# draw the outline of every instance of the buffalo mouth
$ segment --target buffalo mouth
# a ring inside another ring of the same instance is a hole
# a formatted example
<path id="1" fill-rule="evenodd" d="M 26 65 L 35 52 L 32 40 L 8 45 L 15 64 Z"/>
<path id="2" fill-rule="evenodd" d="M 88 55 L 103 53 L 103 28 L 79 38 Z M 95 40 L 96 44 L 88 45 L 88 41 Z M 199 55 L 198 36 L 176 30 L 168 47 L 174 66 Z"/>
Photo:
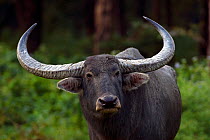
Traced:
<path id="1" fill-rule="evenodd" d="M 118 112 L 120 108 L 111 108 L 105 109 L 107 108 L 103 109 L 100 109 L 96 108 L 96 111 L 100 113 L 107 114 L 112 114 Z"/>
<path id="2" fill-rule="evenodd" d="M 96 106 L 96 111 L 100 113 L 106 114 L 110 114 L 118 112 L 121 107 L 120 101 L 119 100 L 117 96 L 107 95 L 109 96 L 104 96 L 97 99 Z"/>

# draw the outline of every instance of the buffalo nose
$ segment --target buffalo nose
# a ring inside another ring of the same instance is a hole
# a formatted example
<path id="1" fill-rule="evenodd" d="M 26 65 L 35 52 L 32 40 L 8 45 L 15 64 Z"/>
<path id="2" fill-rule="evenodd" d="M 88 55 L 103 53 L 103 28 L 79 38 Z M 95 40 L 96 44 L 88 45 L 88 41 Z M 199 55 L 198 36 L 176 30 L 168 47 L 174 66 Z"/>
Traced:
<path id="1" fill-rule="evenodd" d="M 99 104 L 100 104 L 105 108 L 110 108 L 115 107 L 115 106 L 117 103 L 117 98 L 118 100 L 117 96 L 109 95 L 105 95 L 107 96 L 101 97 L 98 99 Z"/>

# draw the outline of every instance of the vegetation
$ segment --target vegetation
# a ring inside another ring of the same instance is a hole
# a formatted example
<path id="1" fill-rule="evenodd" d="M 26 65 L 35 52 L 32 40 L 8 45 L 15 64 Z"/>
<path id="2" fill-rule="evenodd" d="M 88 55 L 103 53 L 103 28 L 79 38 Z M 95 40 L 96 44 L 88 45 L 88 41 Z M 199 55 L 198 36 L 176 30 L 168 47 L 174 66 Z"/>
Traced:
<path id="1" fill-rule="evenodd" d="M 14 50 L 7 49 L 5 45 L 0 45 L 0 74 L 1 72 L 0 81 L 1 92 L 0 97 L 0 140 L 8 140 L 12 139 L 23 140 L 27 139 L 34 140 L 39 140 L 37 139 L 45 140 L 50 139 L 75 140 L 88 139 L 88 134 L 85 121 L 82 116 L 77 95 L 74 95 L 60 91 L 61 90 L 56 89 L 56 80 L 48 80 L 38 77 L 31 75 L 21 68 L 17 61 L 16 55 Z"/>
<path id="2" fill-rule="evenodd" d="M 15 50 L 11 49 L 6 44 L 0 44 L 0 85 L 1 89 L 0 98 L 0 140 L 83 140 L 88 139 L 88 132 L 86 123 L 82 115 L 77 95 L 64 92 L 56 89 L 56 84 L 57 80 L 48 80 L 33 75 L 27 72 L 21 67 L 17 61 Z M 181 64 L 176 63 L 176 67 L 178 79 L 177 80 L 182 94 L 183 106 L 182 123 L 178 134 L 175 140 L 208 140 L 210 137 L 210 118 L 209 120 L 210 113 L 209 109 L 210 97 L 209 88 L 210 82 L 209 75 L 210 73 L 205 60 L 199 62 L 197 58 L 193 58 L 191 66 L 187 64 L 186 60 L 182 60 Z M 36 55 L 37 59 L 44 59 L 42 53 L 45 50 L 40 50 Z M 49 60 L 45 60 L 49 62 L 54 61 L 55 56 L 48 54 Z M 70 61 L 62 58 L 60 59 L 66 62 Z"/>
<path id="3" fill-rule="evenodd" d="M 179 132 L 177 136 L 177 140 L 208 140 L 210 137 L 210 118 L 209 120 L 210 112 L 209 108 L 210 98 L 210 87 L 209 89 L 210 81 L 210 77 L 209 79 L 210 73 L 206 61 L 204 61 L 200 62 L 195 56 L 192 60 L 193 60 L 193 64 L 191 65 L 187 65 L 186 60 L 183 60 L 179 68 L 177 68 L 178 78 L 178 84 L 181 92 L 182 98 L 182 103 L 183 109 L 181 125 Z"/>

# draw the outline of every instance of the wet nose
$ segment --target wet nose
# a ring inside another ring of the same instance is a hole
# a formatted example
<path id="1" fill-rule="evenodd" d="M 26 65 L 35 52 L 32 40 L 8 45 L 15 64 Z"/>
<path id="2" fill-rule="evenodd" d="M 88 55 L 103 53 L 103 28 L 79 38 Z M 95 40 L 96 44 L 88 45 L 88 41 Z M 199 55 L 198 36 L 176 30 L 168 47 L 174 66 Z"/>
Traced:
<path id="1" fill-rule="evenodd" d="M 108 95 L 101 97 L 98 99 L 99 105 L 100 103 L 102 107 L 107 108 L 112 108 L 116 106 L 118 97 L 116 96 L 111 95 Z"/>

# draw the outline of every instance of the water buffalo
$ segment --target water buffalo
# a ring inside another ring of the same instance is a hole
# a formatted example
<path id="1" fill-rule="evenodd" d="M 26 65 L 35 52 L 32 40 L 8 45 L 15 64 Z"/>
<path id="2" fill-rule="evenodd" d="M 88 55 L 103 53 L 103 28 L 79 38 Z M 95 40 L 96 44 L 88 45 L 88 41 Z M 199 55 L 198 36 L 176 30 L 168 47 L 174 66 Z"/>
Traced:
<path id="1" fill-rule="evenodd" d="M 181 100 L 179 90 L 176 81 L 176 75 L 174 69 L 166 65 L 173 57 L 175 49 L 174 41 L 170 35 L 162 26 L 148 18 L 144 17 L 147 20 L 158 30 L 163 39 L 163 48 L 159 53 L 150 58 L 144 58 L 136 48 L 130 48 L 114 56 L 105 54 L 101 55 L 90 56 L 84 61 L 72 64 L 56 65 L 49 65 L 41 63 L 29 56 L 26 45 L 28 37 L 35 26 L 30 27 L 23 35 L 18 43 L 17 52 L 18 59 L 23 68 L 35 75 L 50 79 L 64 79 L 57 83 L 59 88 L 69 92 L 78 93 L 83 113 L 88 124 L 89 134 L 91 140 L 173 140 L 180 126 L 181 112 Z"/>

